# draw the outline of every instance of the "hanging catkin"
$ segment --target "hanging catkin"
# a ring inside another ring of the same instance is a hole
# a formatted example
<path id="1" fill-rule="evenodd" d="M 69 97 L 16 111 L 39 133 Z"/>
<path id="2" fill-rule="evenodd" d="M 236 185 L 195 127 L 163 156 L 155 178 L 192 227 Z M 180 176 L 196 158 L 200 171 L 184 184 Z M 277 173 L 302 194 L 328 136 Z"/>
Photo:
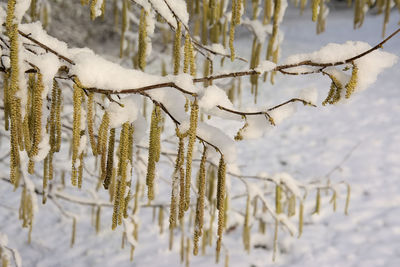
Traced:
<path id="1" fill-rule="evenodd" d="M 207 155 L 207 148 L 205 145 L 204 148 L 203 153 L 200 164 L 199 176 L 198 197 L 197 199 L 196 210 L 194 239 L 193 244 L 194 242 L 193 254 L 196 255 L 198 254 L 198 244 L 199 240 L 203 233 L 204 213 L 205 198 L 206 176 L 206 172 L 205 167 Z"/>
<path id="2" fill-rule="evenodd" d="M 226 164 L 224 160 L 224 158 L 221 154 L 218 171 L 217 197 L 218 220 L 217 240 L 216 251 L 216 262 L 218 262 L 222 243 L 223 227 L 224 229 L 225 208 L 224 203 L 225 205 L 225 190 L 226 168 Z"/>
<path id="3" fill-rule="evenodd" d="M 93 155 L 96 156 L 97 154 L 96 147 L 96 143 L 94 135 L 94 118 L 95 120 L 94 111 L 94 92 L 93 94 L 92 92 L 88 94 L 87 109 L 87 125 L 90 143 L 91 145 Z"/>
<path id="4" fill-rule="evenodd" d="M 180 74 L 179 73 L 180 67 L 181 53 L 180 55 L 181 41 L 181 37 L 182 33 L 181 28 L 181 23 L 179 22 L 177 22 L 177 26 L 175 34 L 175 38 L 174 45 L 173 53 L 174 71 L 174 75 Z"/>
<path id="5" fill-rule="evenodd" d="M 278 29 L 279 25 L 278 25 L 281 6 L 281 0 L 274 0 L 274 6 L 273 25 L 272 34 L 268 42 L 266 57 L 266 60 L 269 60 L 275 62 L 273 63 L 277 63 L 277 58 L 279 50 L 279 47 L 278 42 L 279 44 L 278 35 Z M 271 82 L 273 83 L 274 72 L 272 72 L 271 75 Z M 267 77 L 267 73 L 265 73 L 264 76 L 264 81 L 265 81 Z"/>
<path id="6" fill-rule="evenodd" d="M 83 90 L 75 84 L 74 83 L 73 100 L 74 107 L 73 116 L 73 123 L 72 150 L 72 177 L 71 181 L 73 186 L 77 185 L 77 163 L 80 143 L 81 119 L 81 107 Z"/>
<path id="7" fill-rule="evenodd" d="M 149 142 L 149 146 L 148 163 L 147 168 L 146 183 L 148 190 L 148 200 L 154 200 L 154 186 L 155 172 L 156 162 L 158 162 L 160 153 L 160 129 L 159 124 L 161 117 L 161 111 L 159 106 L 155 105 L 153 109 L 151 120 L 150 131 Z"/>
<path id="8" fill-rule="evenodd" d="M 346 93 L 345 97 L 347 98 L 351 98 L 350 97 L 353 93 L 354 92 L 357 85 L 358 77 L 358 69 L 357 65 L 353 62 L 352 74 L 350 79 L 348 83 L 347 83 L 345 87 L 346 89 Z"/>
<path id="9" fill-rule="evenodd" d="M 115 128 L 111 128 L 108 142 L 108 151 L 107 155 L 106 172 L 105 178 L 103 182 L 103 185 L 105 189 L 108 189 L 111 182 L 113 172 L 114 154 L 115 134 Z"/>
<path id="10" fill-rule="evenodd" d="M 143 7 L 142 9 L 140 17 L 139 30 L 139 45 L 138 49 L 139 59 L 139 66 L 142 71 L 144 71 L 146 64 L 147 44 L 147 23 L 146 18 L 147 20 L 148 14 Z"/>
<path id="11" fill-rule="evenodd" d="M 100 181 L 104 181 L 106 174 L 106 165 L 107 145 L 107 141 L 110 122 L 109 114 L 106 112 L 104 112 L 101 123 L 99 127 L 98 136 L 98 141 L 96 151 L 99 156 L 100 154 L 100 162 L 101 168 L 100 177 Z"/>
<path id="12" fill-rule="evenodd" d="M 187 150 L 186 164 L 185 183 L 185 211 L 188 210 L 190 203 L 190 191 L 192 166 L 192 162 L 194 146 L 196 138 L 196 134 L 198 121 L 198 116 L 199 108 L 197 103 L 197 99 L 195 99 L 191 106 L 190 123 L 190 124 L 188 132 L 189 138 Z"/>

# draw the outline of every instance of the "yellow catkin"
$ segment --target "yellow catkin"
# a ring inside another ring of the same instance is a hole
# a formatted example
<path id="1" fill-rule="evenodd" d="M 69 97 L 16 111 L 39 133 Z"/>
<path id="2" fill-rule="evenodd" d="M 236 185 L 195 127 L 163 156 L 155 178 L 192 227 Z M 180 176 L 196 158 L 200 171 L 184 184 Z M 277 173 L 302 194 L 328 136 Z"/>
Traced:
<path id="1" fill-rule="evenodd" d="M 174 70 L 174 75 L 175 75 L 179 74 L 180 66 L 181 54 L 180 56 L 181 41 L 181 37 L 182 33 L 181 24 L 182 23 L 178 22 L 175 34 L 174 48 L 173 51 Z"/>
<path id="2" fill-rule="evenodd" d="M 115 134 L 115 128 L 111 128 L 110 131 L 109 139 L 108 144 L 108 151 L 106 169 L 106 175 L 104 181 L 103 180 L 103 185 L 105 189 L 108 189 L 111 182 L 111 180 L 113 172 L 114 154 Z"/>
<path id="3" fill-rule="evenodd" d="M 96 5 L 98 0 L 92 0 L 90 7 L 90 12 L 91 18 L 93 21 L 96 17 Z"/>
<path id="4" fill-rule="evenodd" d="M 56 149 L 56 131 L 57 125 L 56 116 L 57 96 L 57 90 L 58 84 L 56 80 L 53 80 L 53 84 L 51 96 L 51 104 L 50 115 L 48 123 L 50 124 L 49 135 L 50 135 L 49 140 L 50 145 L 51 149 L 50 148 L 50 153 L 54 152 Z"/>
<path id="5" fill-rule="evenodd" d="M 202 21 L 202 25 L 201 40 L 203 45 L 207 45 L 208 41 L 208 20 L 209 6 L 207 2 L 208 1 L 203 1 L 203 8 Z"/>
<path id="6" fill-rule="evenodd" d="M 48 165 L 49 160 L 47 155 L 43 163 L 43 176 L 42 183 L 43 195 L 42 204 L 45 204 L 47 199 L 47 193 L 46 193 L 48 181 L 49 180 L 48 169 Z"/>
<path id="7" fill-rule="evenodd" d="M 96 233 L 98 234 L 100 232 L 101 226 L 101 206 L 98 206 L 97 209 L 96 214 L 95 225 Z"/>
<path id="8" fill-rule="evenodd" d="M 62 99 L 62 92 L 60 87 L 58 87 L 57 90 L 57 94 L 56 113 L 55 119 L 56 121 L 56 129 L 55 152 L 59 152 L 61 147 L 61 128 L 62 126 L 61 121 L 61 117 Z"/>
<path id="9" fill-rule="evenodd" d="M 300 238 L 302 234 L 303 230 L 303 223 L 304 209 L 304 205 L 302 201 L 300 202 L 299 213 L 299 220 L 298 233 L 298 237 Z"/>
<path id="10" fill-rule="evenodd" d="M 189 72 L 190 60 L 191 57 L 190 52 L 190 48 L 191 42 L 189 34 L 187 33 L 185 38 L 184 51 L 184 60 L 183 71 L 184 73 L 188 73 Z"/>
<path id="11" fill-rule="evenodd" d="M 83 161 L 84 153 L 82 152 L 79 158 L 80 162 L 78 169 L 78 188 L 81 189 L 82 187 L 83 175 L 84 159 Z"/>
<path id="12" fill-rule="evenodd" d="M 276 185 L 275 192 L 275 205 L 276 213 L 278 214 L 282 213 L 282 187 L 280 185 Z"/>
<path id="13" fill-rule="evenodd" d="M 292 194 L 289 199 L 288 210 L 288 217 L 290 217 L 294 216 L 296 211 L 295 212 L 296 202 L 296 196 Z"/>
<path id="14" fill-rule="evenodd" d="M 73 218 L 72 227 L 71 238 L 70 245 L 71 249 L 73 247 L 75 243 L 76 233 L 76 218 Z"/>
<path id="15" fill-rule="evenodd" d="M 162 206 L 160 206 L 159 209 L 159 215 L 158 220 L 159 230 L 160 234 L 162 234 L 164 229 L 164 211 Z"/>
<path id="16" fill-rule="evenodd" d="M 219 162 L 218 175 L 217 196 L 218 221 L 217 238 L 216 253 L 216 262 L 220 261 L 219 260 L 219 257 L 222 244 L 222 240 L 223 230 L 225 222 L 224 223 L 225 215 L 225 191 L 226 169 L 226 164 L 222 155 Z"/>
<path id="17" fill-rule="evenodd" d="M 193 254 L 196 255 L 198 254 L 198 244 L 199 240 L 203 233 L 204 215 L 205 196 L 206 180 L 206 172 L 205 167 L 207 155 L 207 149 L 208 148 L 204 147 L 203 153 L 200 164 L 199 177 L 198 195 L 196 207 L 195 227 L 194 235 L 194 239 L 193 244 L 194 242 Z"/>
<path id="18" fill-rule="evenodd" d="M 307 4 L 307 0 L 300 0 L 300 12 L 302 15 Z"/>
<path id="19" fill-rule="evenodd" d="M 101 156 L 100 163 L 101 167 L 101 171 L 100 180 L 104 181 L 106 174 L 106 165 L 107 145 L 107 140 L 110 122 L 110 118 L 108 113 L 104 112 L 100 126 L 99 125 L 98 137 L 97 150 L 96 148 L 97 154 Z"/>
<path id="20" fill-rule="evenodd" d="M 279 41 L 277 40 L 278 30 L 279 25 L 278 24 L 279 17 L 281 6 L 281 0 L 274 0 L 274 6 L 273 25 L 272 34 L 268 42 L 267 48 L 266 59 L 267 60 L 274 61 L 272 62 L 277 63 L 277 59 L 279 48 L 277 44 L 275 44 Z M 273 80 L 274 73 L 271 74 L 271 75 L 271 83 Z M 265 81 L 267 77 L 267 73 L 265 73 L 264 76 L 264 81 Z"/>
<path id="21" fill-rule="evenodd" d="M 179 142 L 177 156 L 173 175 L 172 180 L 171 199 L 170 208 L 169 227 L 171 231 L 176 227 L 177 221 L 177 212 L 178 206 L 177 208 L 178 199 L 179 197 L 179 203 L 180 219 L 183 215 L 184 194 L 181 198 L 178 192 L 184 192 L 184 179 L 180 179 L 180 175 L 183 163 L 184 158 L 184 145 L 183 138 L 179 136 Z M 180 190 L 180 180 L 183 180 L 183 184 Z M 172 246 L 170 242 L 170 249 L 172 249 Z"/>
<path id="22" fill-rule="evenodd" d="M 5 72 L 3 76 L 3 99 L 4 111 L 5 129 L 7 132 L 9 129 L 9 118 L 10 112 L 9 99 L 9 72 Z M 33 74 L 32 75 L 33 77 Z"/>
<path id="23" fill-rule="evenodd" d="M 190 203 L 190 188 L 191 182 L 192 162 L 194 146 L 196 139 L 196 135 L 198 120 L 198 116 L 199 108 L 197 103 L 197 99 L 191 104 L 190 124 L 188 132 L 189 138 L 187 150 L 186 162 L 185 185 L 185 211 L 188 210 Z"/>
<path id="24" fill-rule="evenodd" d="M 319 3 L 319 11 L 317 21 L 317 34 L 319 34 L 325 31 L 325 19 L 324 15 L 325 11 L 324 12 L 325 6 L 324 0 L 320 0 Z"/>
<path id="25" fill-rule="evenodd" d="M 155 105 L 153 109 L 151 120 L 150 130 L 149 147 L 148 161 L 146 179 L 146 183 L 148 190 L 148 197 L 149 201 L 154 199 L 154 185 L 155 173 L 156 161 L 157 163 L 159 158 L 160 152 L 160 130 L 159 123 L 161 115 L 160 106 Z"/>
<path id="26" fill-rule="evenodd" d="M 242 236 L 242 240 L 244 245 L 244 249 L 248 252 L 250 252 L 250 227 L 249 223 L 250 217 L 250 195 L 247 196 L 246 205 L 246 209 L 244 219 L 243 231 Z"/>
<path id="27" fill-rule="evenodd" d="M 72 133 L 73 131 L 72 142 L 72 177 L 71 181 L 73 186 L 77 186 L 77 169 L 76 165 L 78 165 L 77 161 L 79 157 L 78 153 L 79 153 L 80 140 L 81 122 L 81 110 L 82 96 L 83 90 L 75 84 L 74 83 L 73 102 L 74 107 L 73 116 L 73 128 Z"/>
<path id="28" fill-rule="evenodd" d="M 270 23 L 272 10 L 272 0 L 264 0 L 264 11 L 263 24 L 267 24 Z"/>
<path id="29" fill-rule="evenodd" d="M 122 58 L 124 51 L 125 34 L 127 29 L 128 23 L 128 18 L 127 13 L 128 11 L 127 0 L 122 0 L 122 17 L 121 28 L 120 47 L 120 55 L 119 53 L 120 58 Z M 116 12 L 118 12 L 117 10 Z"/>
<path id="30" fill-rule="evenodd" d="M 349 205 L 350 203 L 351 189 L 350 185 L 347 184 L 347 192 L 345 206 L 345 215 L 348 215 Z"/>
<path id="31" fill-rule="evenodd" d="M 353 63 L 353 66 L 352 73 L 351 77 L 349 81 L 346 85 L 345 87 L 346 89 L 346 93 L 345 97 L 347 98 L 351 98 L 350 97 L 353 93 L 354 92 L 357 85 L 358 79 L 358 69 L 357 65 Z"/>
<path id="32" fill-rule="evenodd" d="M 112 230 L 113 230 L 117 227 L 118 223 L 118 219 L 119 205 L 120 185 L 120 180 L 118 180 L 116 186 L 114 198 L 113 212 L 112 219 Z"/>
<path id="33" fill-rule="evenodd" d="M 320 189 L 317 189 L 316 198 L 316 204 L 314 213 L 319 214 L 320 212 L 321 200 L 321 196 Z"/>
<path id="34" fill-rule="evenodd" d="M 103 0 L 101 7 L 101 15 L 103 19 L 105 15 L 106 5 L 106 0 Z"/>
<path id="35" fill-rule="evenodd" d="M 312 21 L 316 21 L 318 17 L 319 5 L 321 0 L 312 0 Z"/>
<path id="36" fill-rule="evenodd" d="M 20 103 L 15 95 L 19 89 L 19 63 L 18 55 L 19 57 L 18 49 L 19 45 L 18 32 L 18 25 L 15 21 L 15 16 L 14 14 L 16 2 L 15 0 L 11 0 L 7 2 L 7 7 L 6 26 L 7 34 L 10 40 L 10 65 L 11 67 L 9 91 L 10 117 L 11 121 L 10 144 L 11 151 L 10 152 L 10 178 L 11 182 L 15 181 L 17 171 L 18 171 L 20 162 L 19 155 L 18 146 L 21 142 L 20 138 L 21 132 Z"/>
<path id="37" fill-rule="evenodd" d="M 142 71 L 145 69 L 146 63 L 147 43 L 147 23 L 146 18 L 147 20 L 148 13 L 142 8 L 140 17 L 139 30 L 139 45 L 138 49 L 139 59 L 139 66 Z"/>
<path id="38" fill-rule="evenodd" d="M 186 243 L 185 261 L 185 267 L 189 267 L 190 265 L 190 255 L 191 243 L 191 239 L 189 238 L 187 238 Z"/>
<path id="39" fill-rule="evenodd" d="M 336 213 L 337 203 L 337 194 L 335 190 L 334 189 L 332 197 L 330 201 L 330 203 L 332 203 L 334 213 L 335 211 Z"/>
<path id="40" fill-rule="evenodd" d="M 128 152 L 129 134 L 129 130 L 130 126 L 129 122 L 125 122 L 122 127 L 120 135 L 119 152 L 119 162 L 118 175 L 120 179 L 120 183 L 119 196 L 118 194 L 119 199 L 118 220 L 118 224 L 122 224 L 122 217 L 124 214 L 126 200 L 125 191 L 126 193 L 127 184 L 128 172 L 127 174 L 128 169 L 129 157 Z"/>
<path id="41" fill-rule="evenodd" d="M 94 117 L 95 119 L 94 112 L 94 93 L 90 93 L 88 94 L 87 109 L 87 125 L 90 143 L 91 145 L 93 155 L 96 156 L 97 154 L 96 147 L 96 143 L 94 135 Z"/>

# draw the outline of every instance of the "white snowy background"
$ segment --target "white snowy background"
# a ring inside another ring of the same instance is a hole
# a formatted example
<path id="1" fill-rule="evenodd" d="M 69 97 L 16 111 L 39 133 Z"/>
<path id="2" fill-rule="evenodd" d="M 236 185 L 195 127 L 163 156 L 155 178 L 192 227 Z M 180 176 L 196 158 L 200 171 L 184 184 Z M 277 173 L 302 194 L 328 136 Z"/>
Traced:
<path id="1" fill-rule="evenodd" d="M 320 75 L 302 77 L 277 75 L 275 85 L 260 83 L 258 105 L 269 107 L 298 95 L 299 88 L 318 88 L 319 95 L 317 108 L 298 106 L 295 114 L 270 131 L 261 139 L 239 142 L 238 147 L 238 163 L 243 174 L 287 172 L 304 182 L 321 179 L 350 153 L 350 157 L 340 165 L 340 169 L 331 175 L 331 182 L 336 183 L 344 180 L 351 184 L 352 190 L 349 215 L 344 215 L 345 190 L 341 190 L 338 200 L 338 211 L 333 213 L 328 197 L 323 193 L 321 214 L 311 216 L 315 203 L 315 195 L 310 195 L 306 204 L 306 217 L 303 235 L 300 239 L 282 233 L 279 238 L 279 251 L 276 262 L 272 262 L 271 249 L 252 248 L 249 254 L 243 251 L 241 239 L 241 228 L 224 235 L 224 243 L 229 252 L 231 266 L 400 266 L 400 68 L 398 64 L 382 73 L 375 84 L 368 89 L 356 94 L 345 104 L 322 107 L 321 103 L 327 95 L 330 81 Z M 136 250 L 133 263 L 129 261 L 129 246 L 121 250 L 121 228 L 111 232 L 111 210 L 103 209 L 102 231 L 97 236 L 91 224 L 90 208 L 66 204 L 67 208 L 79 214 L 75 246 L 70 249 L 71 221 L 60 216 L 58 209 L 50 202 L 40 207 L 34 222 L 31 245 L 27 243 L 27 229 L 22 229 L 18 219 L 19 191 L 13 193 L 9 184 L 1 182 L 0 191 L 0 232 L 8 236 L 9 246 L 18 250 L 25 266 L 180 266 L 178 237 L 173 251 L 168 251 L 168 235 L 166 230 L 161 236 L 156 222 L 152 223 L 152 209 L 142 209 L 140 213 L 141 225 L 139 236 L 139 245 Z M 300 17 L 298 9 L 289 8 L 281 26 L 285 34 L 282 50 L 281 61 L 291 54 L 312 52 L 331 42 L 340 43 L 350 40 L 367 42 L 373 46 L 381 40 L 382 16 L 367 16 L 362 29 L 352 30 L 352 11 L 331 9 L 327 22 L 326 32 L 317 36 L 309 10 Z M 191 257 L 191 266 L 216 266 L 214 249 L 208 248 L 205 256 Z M 236 46 L 238 54 L 248 57 L 250 53 L 247 35 L 239 32 Z M 384 46 L 384 50 L 399 55 L 400 37 L 395 37 Z M 243 77 L 244 91 L 243 107 L 251 105 L 253 100 L 249 93 L 248 79 Z M 273 229 L 269 226 L 264 241 L 254 234 L 251 239 L 253 243 L 271 244 Z M 397 11 L 393 13 L 386 33 L 394 31 L 400 18 Z M 224 129 L 232 136 L 240 124 L 225 124 Z M 7 177 L 8 170 L 2 165 L 1 176 Z M 2 155 L 8 146 L 5 141 L 1 146 Z M 224 123 L 220 119 L 210 123 Z M 160 175 L 168 179 L 170 174 Z"/>

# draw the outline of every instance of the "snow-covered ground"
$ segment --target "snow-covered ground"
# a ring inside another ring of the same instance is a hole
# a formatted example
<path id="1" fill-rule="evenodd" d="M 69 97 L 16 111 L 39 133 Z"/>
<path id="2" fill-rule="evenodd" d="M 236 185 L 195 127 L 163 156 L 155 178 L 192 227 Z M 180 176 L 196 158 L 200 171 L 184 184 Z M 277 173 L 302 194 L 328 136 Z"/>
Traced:
<path id="1" fill-rule="evenodd" d="M 338 211 L 334 214 L 328 201 L 331 197 L 322 194 L 322 209 L 320 215 L 310 215 L 314 207 L 314 196 L 310 195 L 306 204 L 307 213 L 303 235 L 300 239 L 281 234 L 279 244 L 280 252 L 275 263 L 272 263 L 271 249 L 252 248 L 249 254 L 243 251 L 240 228 L 224 235 L 224 243 L 229 252 L 231 266 L 400 266 L 400 63 L 380 74 L 377 82 L 367 90 L 355 95 L 347 104 L 324 107 L 320 105 L 329 90 L 329 79 L 320 76 L 288 77 L 278 75 L 276 85 L 263 84 L 260 90 L 259 105 L 270 106 L 277 104 L 282 100 L 297 96 L 299 88 L 317 87 L 320 94 L 317 108 L 298 106 L 297 113 L 272 130 L 264 137 L 258 140 L 241 142 L 238 146 L 239 163 L 243 174 L 256 174 L 263 171 L 270 173 L 285 171 L 304 182 L 322 178 L 351 152 L 350 157 L 330 176 L 332 184 L 344 180 L 351 184 L 352 190 L 349 215 L 344 215 L 345 190 L 341 190 L 338 202 Z M 71 221 L 60 216 L 56 207 L 50 202 L 40 208 L 35 220 L 31 244 L 27 244 L 27 230 L 21 228 L 17 209 L 20 193 L 11 193 L 11 187 L 3 183 L 0 188 L 0 231 L 9 237 L 9 246 L 19 250 L 24 266 L 180 266 L 178 239 L 171 253 L 168 249 L 168 233 L 160 235 L 156 222 L 152 223 L 152 211 L 146 208 L 141 211 L 141 228 L 134 261 L 129 262 L 129 247 L 122 251 L 120 228 L 113 232 L 110 226 L 111 211 L 103 209 L 103 228 L 97 236 L 90 222 L 90 209 L 73 205 L 67 207 L 80 215 L 75 246 L 70 248 Z M 328 18 L 326 32 L 319 36 L 315 35 L 315 26 L 307 12 L 301 18 L 297 10 L 289 9 L 282 25 L 285 36 L 282 59 L 291 54 L 311 52 L 330 42 L 343 43 L 347 40 L 360 40 L 374 45 L 381 40 L 382 17 L 367 16 L 362 29 L 352 30 L 352 12 L 332 9 Z M 215 266 L 214 250 L 209 248 L 205 256 L 191 257 L 191 266 Z M 400 38 L 396 37 L 383 47 L 386 51 L 399 55 Z M 387 30 L 388 34 L 396 29 L 399 15 L 394 11 Z M 246 55 L 244 40 L 237 40 L 238 53 Z M 226 131 L 233 134 L 239 125 L 226 125 Z M 274 231 L 269 227 L 264 238 L 271 241 Z M 252 102 L 251 96 L 245 96 L 243 106 Z M 253 243 L 261 239 L 253 234 Z M 5 169 L 3 176 L 9 171 Z"/>

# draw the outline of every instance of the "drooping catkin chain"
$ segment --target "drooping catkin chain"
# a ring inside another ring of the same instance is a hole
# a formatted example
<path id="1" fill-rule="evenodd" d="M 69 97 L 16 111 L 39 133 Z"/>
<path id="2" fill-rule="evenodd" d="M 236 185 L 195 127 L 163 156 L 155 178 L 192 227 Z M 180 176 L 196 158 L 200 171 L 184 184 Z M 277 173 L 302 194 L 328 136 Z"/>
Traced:
<path id="1" fill-rule="evenodd" d="M 198 254 L 198 244 L 199 240 L 203 233 L 204 215 L 205 198 L 206 180 L 206 172 L 205 167 L 207 156 L 207 148 L 208 147 L 204 146 L 203 152 L 200 164 L 199 175 L 198 198 L 197 197 L 196 212 L 195 223 L 194 230 L 195 228 L 194 235 L 194 239 L 193 244 L 194 242 L 193 254 L 196 255 Z"/>
<path id="2" fill-rule="evenodd" d="M 147 10 L 146 12 L 144 8 L 142 8 L 140 17 L 139 30 L 139 45 L 138 49 L 139 59 L 139 66 L 142 71 L 144 71 L 146 64 L 147 43 L 147 22 L 146 20 L 148 16 Z"/>
<path id="3" fill-rule="evenodd" d="M 10 113 L 9 94 L 9 89 L 10 91 L 9 83 L 9 79 L 10 75 L 9 72 L 4 72 L 3 77 L 3 96 L 4 114 L 5 126 L 5 130 L 8 131 L 9 129 L 9 119 Z"/>
<path id="4" fill-rule="evenodd" d="M 312 21 L 316 21 L 318 17 L 319 9 L 320 1 L 322 0 L 312 0 Z"/>
<path id="5" fill-rule="evenodd" d="M 225 192 L 226 170 L 226 164 L 224 160 L 224 158 L 221 154 L 221 156 L 218 169 L 218 175 L 217 194 L 217 198 L 218 220 L 217 238 L 216 253 L 216 259 L 217 263 L 219 261 L 219 257 L 222 244 L 222 238 L 224 226 L 225 212 Z"/>
<path id="6" fill-rule="evenodd" d="M 182 31 L 181 27 L 182 27 L 180 22 L 177 22 L 177 28 L 176 28 L 174 44 L 173 51 L 174 72 L 174 76 L 175 75 L 179 74 L 180 66 L 181 54 L 180 56 L 181 38 Z"/>
<path id="7" fill-rule="evenodd" d="M 299 220 L 298 233 L 298 237 L 301 237 L 303 230 L 303 223 L 304 219 L 303 221 L 304 215 L 304 206 L 303 201 L 300 202 L 299 213 Z"/>
<path id="8" fill-rule="evenodd" d="M 235 58 L 235 56 L 234 43 L 233 45 L 235 34 L 235 27 L 240 24 L 241 11 L 242 5 L 242 0 L 232 0 L 232 12 L 230 29 L 229 36 L 229 45 L 231 52 L 231 60 L 232 62 Z"/>
<path id="9" fill-rule="evenodd" d="M 334 104 L 338 102 L 341 98 L 341 94 L 343 90 L 343 86 L 341 82 L 333 75 L 328 74 L 332 82 L 331 83 L 330 91 L 329 92 L 327 97 L 322 103 L 322 105 L 330 104 Z"/>
<path id="10" fill-rule="evenodd" d="M 191 42 L 190 37 L 188 32 L 185 37 L 184 50 L 184 62 L 183 71 L 184 73 L 188 73 L 189 72 L 190 60 L 191 57 L 190 52 L 190 48 Z"/>
<path id="11" fill-rule="evenodd" d="M 121 28 L 120 47 L 120 58 L 122 58 L 124 50 L 124 47 L 125 35 L 128 25 L 128 16 L 127 12 L 128 12 L 127 0 L 122 0 L 122 17 Z"/>
<path id="12" fill-rule="evenodd" d="M 21 122 L 20 101 L 16 98 L 16 94 L 19 90 L 19 54 L 18 49 L 19 45 L 18 32 L 18 25 L 15 21 L 15 10 L 16 0 L 10 0 L 7 4 L 6 29 L 10 42 L 10 82 L 8 90 L 8 99 L 10 114 L 11 125 L 10 140 L 10 181 L 14 183 L 18 174 L 20 161 L 19 154 L 19 150 L 18 146 L 21 141 Z"/>
<path id="13" fill-rule="evenodd" d="M 88 94 L 87 107 L 87 125 L 90 143 L 91 145 L 93 155 L 96 156 L 97 154 L 95 137 L 94 136 L 94 121 L 95 117 L 94 112 L 94 94 L 95 93 L 91 92 Z"/>
<path id="14" fill-rule="evenodd" d="M 244 249 L 248 252 L 250 252 L 250 227 L 249 223 L 250 217 L 250 195 L 248 194 L 246 201 L 246 209 L 244 219 L 243 231 L 242 236 L 242 240 L 244 245 Z"/>
<path id="15" fill-rule="evenodd" d="M 98 0 L 91 0 L 90 9 L 90 15 L 92 20 L 94 20 L 96 17 L 96 5 Z M 86 1 L 83 1 L 81 0 L 81 3 L 84 5 Z"/>
<path id="16" fill-rule="evenodd" d="M 83 91 L 78 85 L 74 84 L 73 89 L 74 89 L 73 94 L 73 103 L 74 107 L 73 114 L 73 128 L 72 133 L 73 131 L 72 142 L 72 175 L 71 182 L 73 186 L 78 186 L 78 168 L 77 170 L 78 165 L 77 161 L 79 157 L 79 153 L 81 124 L 81 111 L 82 97 Z"/>
<path id="17" fill-rule="evenodd" d="M 197 103 L 197 99 L 195 99 L 191 106 L 190 123 L 188 134 L 189 141 L 188 142 L 186 161 L 185 185 L 185 211 L 188 210 L 190 203 L 190 190 L 191 183 L 192 161 L 193 155 L 195 140 L 196 142 L 196 134 L 198 122 L 198 118 L 199 108 Z"/>
<path id="18" fill-rule="evenodd" d="M 100 155 L 101 175 L 99 180 L 104 181 L 106 174 L 106 165 L 107 145 L 107 140 L 110 122 L 110 118 L 108 113 L 104 112 L 101 123 L 99 127 L 97 149 L 97 154 Z"/>
<path id="19" fill-rule="evenodd" d="M 283 194 L 282 190 L 283 190 L 281 185 L 279 184 L 277 184 L 275 190 L 275 212 L 278 217 L 282 212 L 283 211 L 282 204 L 282 194 Z M 273 261 L 275 261 L 275 260 L 277 249 L 278 230 L 279 226 L 279 219 L 277 218 L 276 217 L 275 222 L 274 236 L 273 245 Z"/>
<path id="20" fill-rule="evenodd" d="M 106 190 L 108 189 L 111 182 L 113 172 L 114 154 L 115 134 L 115 128 L 111 128 L 110 131 L 109 139 L 108 144 L 108 150 L 106 168 L 106 173 L 105 178 L 103 182 L 103 185 Z"/>
<path id="21" fill-rule="evenodd" d="M 352 95 L 357 85 L 358 77 L 358 69 L 357 65 L 353 62 L 352 74 L 350 79 L 348 83 L 347 83 L 345 87 L 346 89 L 346 93 L 345 97 L 348 98 Z"/>
<path id="22" fill-rule="evenodd" d="M 278 23 L 281 6 L 281 0 L 274 0 L 273 26 L 272 33 L 272 34 L 268 42 L 266 57 L 266 60 L 270 60 L 274 62 L 275 63 L 277 63 L 279 48 L 278 44 L 277 44 L 279 41 L 277 37 L 278 33 L 278 27 L 279 27 Z M 272 73 L 271 74 L 271 82 L 273 83 L 274 72 Z M 264 75 L 264 80 L 266 80 L 267 74 L 266 72 Z"/>
<path id="23" fill-rule="evenodd" d="M 179 218 L 183 217 L 184 211 L 184 176 L 185 175 L 181 176 L 183 163 L 184 159 L 184 142 L 183 137 L 179 136 L 178 135 L 179 141 L 177 156 L 172 180 L 171 198 L 170 207 L 169 227 L 171 231 L 176 227 L 177 223 L 177 212 L 179 209 Z M 179 208 L 177 206 L 179 198 Z M 169 249 L 172 249 L 171 244 Z M 177 127 L 177 134 L 179 131 Z M 183 180 L 183 183 L 179 182 Z M 183 195 L 179 194 L 183 192 Z M 181 183 L 183 185 L 180 187 Z"/>
<path id="24" fill-rule="evenodd" d="M 37 80 L 36 84 L 32 93 L 32 114 L 31 135 L 32 139 L 31 148 L 28 154 L 30 159 L 29 161 L 28 170 L 29 173 L 32 174 L 34 173 L 34 157 L 38 154 L 39 150 L 39 144 L 41 140 L 42 132 L 42 106 L 43 104 L 42 93 L 44 90 L 43 80 L 43 76 L 40 72 L 37 75 Z"/>
<path id="25" fill-rule="evenodd" d="M 118 201 L 119 205 L 118 210 L 118 224 L 122 224 L 122 218 L 125 212 L 126 208 L 125 206 L 126 200 L 127 181 L 128 175 L 127 170 L 128 172 L 129 154 L 128 148 L 129 142 L 129 132 L 130 124 L 129 122 L 125 122 L 122 127 L 120 135 L 119 152 L 119 157 L 118 176 L 120 181 L 119 186 L 118 193 L 119 191 L 118 197 Z"/>
<path id="26" fill-rule="evenodd" d="M 149 142 L 149 146 L 148 163 L 147 168 L 146 183 L 148 190 L 148 199 L 153 201 L 154 197 L 154 186 L 155 172 L 156 162 L 158 162 L 160 154 L 160 128 L 159 124 L 161 117 L 161 111 L 159 106 L 155 105 L 153 109 L 151 120 L 150 131 Z"/>

